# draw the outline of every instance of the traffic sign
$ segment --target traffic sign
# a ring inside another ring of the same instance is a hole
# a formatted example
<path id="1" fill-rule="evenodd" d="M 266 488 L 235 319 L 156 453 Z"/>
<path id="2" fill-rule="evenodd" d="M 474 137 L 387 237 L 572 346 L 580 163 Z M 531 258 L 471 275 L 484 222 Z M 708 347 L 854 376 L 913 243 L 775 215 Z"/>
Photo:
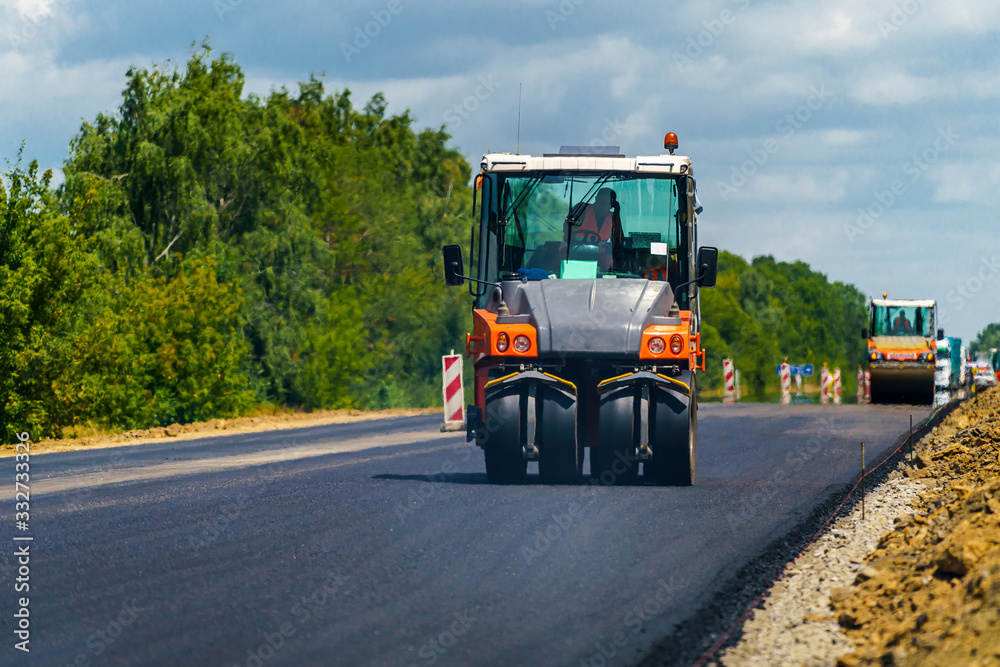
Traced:
<path id="1" fill-rule="evenodd" d="M 809 376 L 813 375 L 813 366 L 809 364 L 805 365 L 789 365 L 790 375 L 802 375 Z M 780 377 L 781 371 L 781 365 L 776 366 L 776 372 Z"/>

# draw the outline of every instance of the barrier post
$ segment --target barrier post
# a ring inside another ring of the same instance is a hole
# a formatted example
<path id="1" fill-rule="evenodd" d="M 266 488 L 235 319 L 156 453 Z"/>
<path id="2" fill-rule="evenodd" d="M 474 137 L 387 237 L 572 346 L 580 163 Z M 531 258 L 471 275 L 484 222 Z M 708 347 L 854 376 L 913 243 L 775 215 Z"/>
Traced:
<path id="1" fill-rule="evenodd" d="M 865 383 L 864 371 L 859 363 L 857 375 L 857 395 L 856 400 L 858 404 L 862 404 L 864 401 L 865 389 L 864 391 Z"/>
<path id="2" fill-rule="evenodd" d="M 840 405 L 842 400 L 842 393 L 841 372 L 839 368 L 835 368 L 833 372 L 833 400 L 835 405 Z"/>
<path id="3" fill-rule="evenodd" d="M 790 403 L 791 397 L 791 381 L 790 366 L 785 359 L 780 368 L 780 377 L 782 397 L 781 400 L 784 405 Z"/>
<path id="4" fill-rule="evenodd" d="M 871 376 L 869 370 L 865 370 L 864 375 L 864 385 L 865 403 L 871 403 Z"/>
<path id="5" fill-rule="evenodd" d="M 862 517 L 863 521 L 865 518 L 865 485 L 866 474 L 865 451 L 865 446 L 863 440 L 861 443 L 861 465 L 862 469 L 861 478 L 861 485 Z"/>
<path id="6" fill-rule="evenodd" d="M 828 404 L 830 399 L 830 374 L 825 361 L 821 370 L 820 381 L 820 400 L 821 404 Z"/>
<path id="7" fill-rule="evenodd" d="M 723 403 L 730 403 L 734 402 L 736 389 L 735 380 L 735 373 L 734 364 L 731 359 L 723 359 L 724 384 Z"/>
<path id="8" fill-rule="evenodd" d="M 441 426 L 441 431 L 458 431 L 465 430 L 464 407 L 464 391 L 462 374 L 463 366 L 462 355 L 456 355 L 452 349 L 451 354 L 442 357 L 444 412 L 444 420 Z"/>
<path id="9" fill-rule="evenodd" d="M 911 413 L 909 416 L 909 435 L 907 440 L 908 446 L 908 459 L 911 464 L 913 459 L 912 452 L 912 447 L 913 425 L 913 417 Z"/>

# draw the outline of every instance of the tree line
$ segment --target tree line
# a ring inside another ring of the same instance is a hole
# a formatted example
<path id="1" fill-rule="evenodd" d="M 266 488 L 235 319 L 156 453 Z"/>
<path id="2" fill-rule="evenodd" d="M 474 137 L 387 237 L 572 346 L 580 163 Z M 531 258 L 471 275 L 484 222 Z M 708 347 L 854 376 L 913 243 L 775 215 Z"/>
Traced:
<path id="1" fill-rule="evenodd" d="M 987 355 L 991 349 L 1000 348 L 1000 323 L 990 323 L 970 342 L 969 349 L 970 355 L 977 355 L 981 353 Z"/>
<path id="2" fill-rule="evenodd" d="M 866 297 L 852 285 L 830 281 L 821 273 L 814 271 L 804 262 L 779 262 L 770 256 L 759 256 L 749 262 L 739 256 L 723 251 L 720 255 L 717 288 L 702 291 L 703 345 L 707 351 L 707 362 L 714 367 L 702 380 L 702 385 L 718 389 L 722 383 L 721 362 L 723 358 L 732 358 L 752 396 L 763 398 L 768 387 L 775 388 L 780 384 L 775 367 L 787 358 L 789 364 L 813 364 L 818 380 L 819 368 L 827 361 L 831 368 L 841 367 L 845 385 L 849 384 L 859 364 L 864 364 L 866 348 L 860 332 L 867 326 Z"/>
<path id="3" fill-rule="evenodd" d="M 62 183 L 54 188 L 52 174 L 20 159 L 5 171 L 0 192 L 0 376 L 5 442 L 15 430 L 29 430 L 34 437 L 56 435 L 69 425 L 133 428 L 236 415 L 266 403 L 314 408 L 379 408 L 440 402 L 440 354 L 462 339 L 469 318 L 466 300 L 441 280 L 440 246 L 468 234 L 471 169 L 442 129 L 416 130 L 410 114 L 388 115 L 381 94 L 357 110 L 347 90 L 330 95 L 314 76 L 293 93 L 283 89 L 262 97 L 243 94 L 244 73 L 228 54 L 216 58 L 206 46 L 183 65 L 129 70 L 119 110 L 84 123 L 70 145 Z"/>

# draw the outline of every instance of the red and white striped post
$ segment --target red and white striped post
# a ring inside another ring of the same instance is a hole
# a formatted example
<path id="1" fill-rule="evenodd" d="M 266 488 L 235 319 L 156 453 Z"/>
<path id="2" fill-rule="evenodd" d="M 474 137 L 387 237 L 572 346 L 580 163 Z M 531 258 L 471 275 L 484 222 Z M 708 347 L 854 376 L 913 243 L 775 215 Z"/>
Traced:
<path id="1" fill-rule="evenodd" d="M 733 403 L 735 400 L 736 385 L 735 387 L 735 373 L 734 364 L 731 359 L 723 359 L 724 383 L 724 388 L 723 399 L 724 403 Z"/>
<path id="2" fill-rule="evenodd" d="M 820 400 L 821 404 L 828 404 L 830 399 L 831 377 L 825 361 L 821 370 L 820 383 Z"/>
<path id="3" fill-rule="evenodd" d="M 463 364 L 461 355 L 456 355 L 452 349 L 451 354 L 442 356 L 444 409 L 444 420 L 441 427 L 441 431 L 459 431 L 465 429 L 464 410 L 464 394 L 462 373 Z"/>
<path id="4" fill-rule="evenodd" d="M 871 377 L 870 370 L 864 370 L 864 389 L 865 403 L 871 403 Z"/>
<path id="5" fill-rule="evenodd" d="M 835 405 L 840 405 L 842 400 L 842 391 L 841 372 L 839 368 L 835 368 L 833 372 L 833 400 Z"/>
<path id="6" fill-rule="evenodd" d="M 790 366 L 786 361 L 781 364 L 780 371 L 780 377 L 782 396 L 781 403 L 788 404 L 791 400 L 791 379 Z"/>
<path id="7" fill-rule="evenodd" d="M 865 389 L 865 374 L 860 364 L 859 365 L 857 375 L 857 403 L 861 405 L 864 401 Z"/>

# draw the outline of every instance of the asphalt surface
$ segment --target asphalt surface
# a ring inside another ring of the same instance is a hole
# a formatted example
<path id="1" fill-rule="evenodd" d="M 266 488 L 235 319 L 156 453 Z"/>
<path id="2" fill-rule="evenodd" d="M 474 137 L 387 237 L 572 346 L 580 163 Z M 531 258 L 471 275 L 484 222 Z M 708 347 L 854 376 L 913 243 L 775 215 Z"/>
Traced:
<path id="1" fill-rule="evenodd" d="M 918 423 L 929 410 L 904 406 L 738 405 L 700 405 L 697 484 L 691 488 L 544 486 L 534 474 L 526 486 L 488 486 L 481 451 L 464 443 L 464 435 L 438 433 L 439 417 L 415 417 L 31 457 L 31 508 L 30 541 L 30 655 L 14 649 L 15 584 L 13 494 L 14 458 L 0 459 L 4 511 L 0 534 L 0 663 L 52 665 L 463 665 L 615 665 L 632 663 L 718 595 L 720 586 L 859 472 L 861 439 L 872 463 L 905 434 L 910 413 Z M 702 640 L 689 626 L 690 643 Z"/>

